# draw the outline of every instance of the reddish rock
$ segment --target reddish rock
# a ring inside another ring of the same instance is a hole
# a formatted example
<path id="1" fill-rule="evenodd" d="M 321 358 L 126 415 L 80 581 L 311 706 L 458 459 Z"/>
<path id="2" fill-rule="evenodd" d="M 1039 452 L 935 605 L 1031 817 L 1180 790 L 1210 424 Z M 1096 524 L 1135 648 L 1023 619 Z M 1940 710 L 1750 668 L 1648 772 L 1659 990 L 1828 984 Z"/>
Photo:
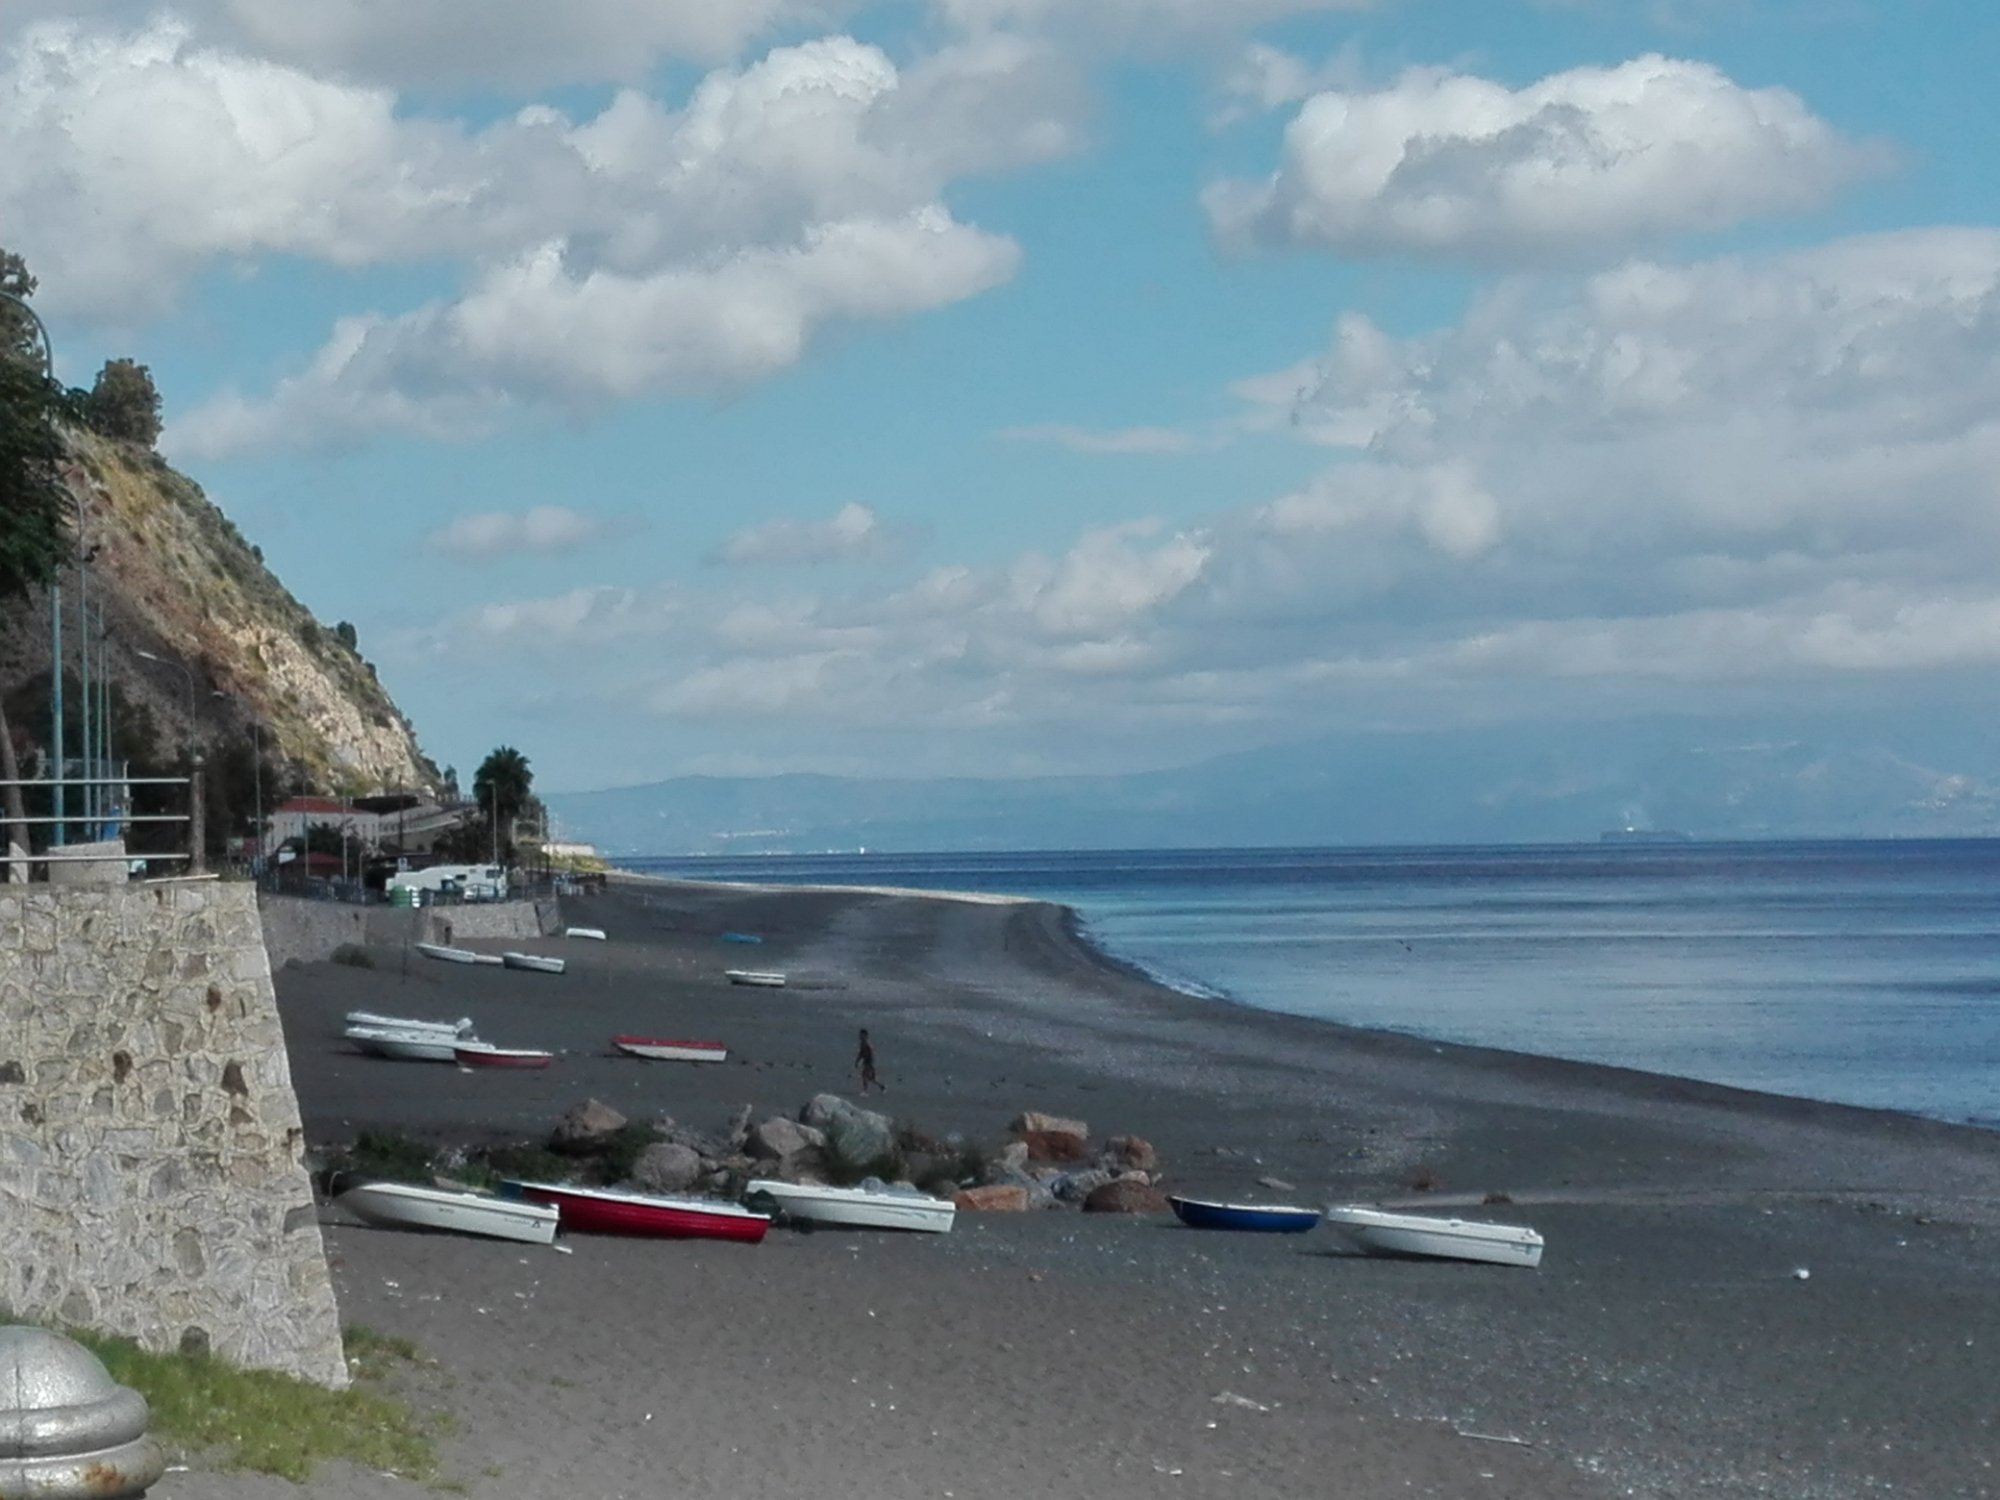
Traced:
<path id="1" fill-rule="evenodd" d="M 1156 1214 L 1170 1212 L 1170 1206 L 1165 1196 L 1149 1185 L 1135 1178 L 1123 1178 L 1099 1186 L 1090 1193 L 1082 1205 L 1084 1212 L 1099 1213 Z"/>
<path id="2" fill-rule="evenodd" d="M 960 1211 L 994 1211 L 1023 1212 L 1029 1208 L 1029 1195 L 1025 1188 L 1017 1186 L 979 1186 L 959 1190 L 954 1195 L 953 1202 Z"/>
<path id="3" fill-rule="evenodd" d="M 1050 1131 L 1033 1131 L 1023 1135 L 1020 1142 L 1026 1146 L 1028 1159 L 1033 1162 L 1075 1163 L 1086 1160 L 1089 1154 L 1087 1137 L 1066 1132 Z"/>
<path id="4" fill-rule="evenodd" d="M 1141 1136 L 1115 1136 L 1107 1142 L 1106 1154 L 1115 1170 L 1152 1172 L 1158 1169 L 1157 1153 L 1151 1143 Z"/>

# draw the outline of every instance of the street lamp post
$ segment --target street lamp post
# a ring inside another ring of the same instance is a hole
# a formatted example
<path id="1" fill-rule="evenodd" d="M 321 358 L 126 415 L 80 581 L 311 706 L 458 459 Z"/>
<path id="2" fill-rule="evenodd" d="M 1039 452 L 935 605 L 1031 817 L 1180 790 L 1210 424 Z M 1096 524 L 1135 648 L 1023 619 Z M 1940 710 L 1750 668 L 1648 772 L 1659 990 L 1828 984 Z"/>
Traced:
<path id="1" fill-rule="evenodd" d="M 141 648 L 135 648 L 134 654 L 142 659 L 175 667 L 182 672 L 186 683 L 188 706 L 188 749 L 191 768 L 189 788 L 190 792 L 190 874 L 205 874 L 205 815 L 202 776 L 203 758 L 195 737 L 196 714 L 193 675 L 186 663 L 177 659 L 165 657 Z"/>

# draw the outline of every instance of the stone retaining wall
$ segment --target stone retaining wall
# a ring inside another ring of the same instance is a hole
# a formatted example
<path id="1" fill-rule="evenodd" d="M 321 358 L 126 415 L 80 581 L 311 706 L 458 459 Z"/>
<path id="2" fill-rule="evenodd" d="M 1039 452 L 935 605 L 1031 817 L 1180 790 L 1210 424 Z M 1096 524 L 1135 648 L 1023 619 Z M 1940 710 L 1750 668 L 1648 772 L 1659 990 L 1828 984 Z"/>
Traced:
<path id="1" fill-rule="evenodd" d="M 84 1326 L 134 1338 L 152 1350 L 205 1345 L 236 1364 L 281 1370 L 335 1387 L 348 1383 L 337 1313 L 302 1151 L 303 1141 L 254 890 L 246 884 L 190 883 L 0 893 L 0 1302 L 14 1318 Z"/>
<path id="2" fill-rule="evenodd" d="M 445 942 L 447 923 L 451 938 L 527 938 L 559 931 L 560 916 L 553 901 L 480 903 L 417 909 L 355 905 L 265 894 L 260 899 L 266 948 L 273 971 L 291 961 L 318 962 L 327 960 L 344 943 L 398 947 L 416 941 Z"/>

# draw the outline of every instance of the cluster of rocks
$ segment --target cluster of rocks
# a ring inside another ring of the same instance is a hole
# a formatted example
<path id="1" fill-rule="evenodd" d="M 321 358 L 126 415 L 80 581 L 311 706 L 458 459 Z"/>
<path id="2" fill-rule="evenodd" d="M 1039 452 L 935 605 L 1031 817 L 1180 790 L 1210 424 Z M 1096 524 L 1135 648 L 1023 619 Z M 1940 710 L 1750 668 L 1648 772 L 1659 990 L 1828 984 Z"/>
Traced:
<path id="1" fill-rule="evenodd" d="M 758 1121 L 747 1104 L 720 1134 L 695 1131 L 663 1115 L 643 1124 L 650 1141 L 635 1152 L 622 1178 L 637 1191 L 664 1194 L 703 1192 L 735 1197 L 753 1177 L 801 1183 L 854 1182 L 870 1178 L 953 1197 L 959 1209 L 973 1211 L 1020 1211 L 1072 1205 L 1090 1212 L 1165 1213 L 1155 1149 L 1140 1136 L 1115 1136 L 1094 1149 L 1086 1123 L 1028 1111 L 1012 1122 L 1009 1141 L 996 1151 L 977 1150 L 956 1137 L 937 1139 L 898 1126 L 890 1117 L 825 1092 L 809 1100 L 794 1117 L 774 1115 Z M 612 1107 L 592 1098 L 570 1108 L 548 1138 L 548 1149 L 570 1157 L 602 1156 L 628 1137 L 633 1123 Z"/>

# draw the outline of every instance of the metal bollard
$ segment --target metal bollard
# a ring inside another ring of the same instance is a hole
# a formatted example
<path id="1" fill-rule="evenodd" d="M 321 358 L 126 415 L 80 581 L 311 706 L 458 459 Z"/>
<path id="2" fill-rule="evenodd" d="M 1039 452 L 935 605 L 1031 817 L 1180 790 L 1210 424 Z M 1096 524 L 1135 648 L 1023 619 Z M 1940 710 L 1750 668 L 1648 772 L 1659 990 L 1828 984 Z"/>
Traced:
<path id="1" fill-rule="evenodd" d="M 142 1394 L 114 1382 L 98 1358 L 76 1342 L 39 1327 L 0 1325 L 0 1495 L 9 1500 L 115 1500 L 142 1495 L 164 1473 L 165 1457 L 158 1443 L 146 1434 L 150 1411 Z"/>

